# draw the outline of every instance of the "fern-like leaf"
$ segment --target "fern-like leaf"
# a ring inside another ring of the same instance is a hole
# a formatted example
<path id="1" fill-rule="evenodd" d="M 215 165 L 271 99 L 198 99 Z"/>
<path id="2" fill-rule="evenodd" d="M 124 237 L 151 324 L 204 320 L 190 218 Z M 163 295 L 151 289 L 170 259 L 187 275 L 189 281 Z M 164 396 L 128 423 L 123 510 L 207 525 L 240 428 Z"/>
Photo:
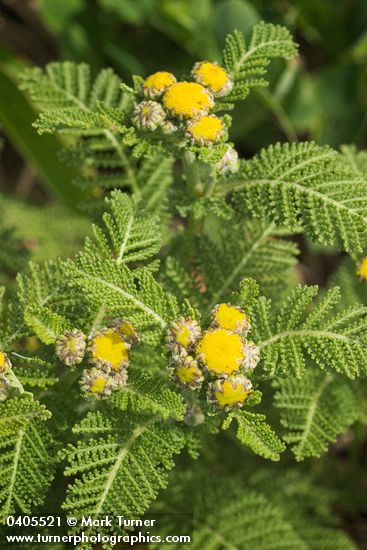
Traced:
<path id="1" fill-rule="evenodd" d="M 185 412 L 185 406 L 181 395 L 169 388 L 158 379 L 148 376 L 143 373 L 135 374 L 129 374 L 128 386 L 120 391 L 113 394 L 111 400 L 114 405 L 121 410 L 125 410 L 128 408 L 138 413 L 150 413 L 153 415 L 159 414 L 166 419 L 170 417 L 178 420 L 182 420 Z"/>
<path id="2" fill-rule="evenodd" d="M 22 386 L 27 386 L 31 388 L 36 388 L 43 389 L 51 386 L 57 383 L 58 379 L 55 375 L 55 367 L 54 363 L 49 362 L 39 357 L 35 356 L 30 357 L 13 352 L 11 355 L 12 367 L 15 374 Z"/>
<path id="3" fill-rule="evenodd" d="M 325 146 L 318 146 L 311 142 L 294 144 L 278 144 L 263 150 L 251 160 L 242 162 L 241 168 L 230 188 L 234 191 L 233 199 L 237 208 L 245 214 L 262 218 L 269 218 L 290 229 L 303 227 L 305 232 L 314 240 L 326 245 L 336 245 L 351 253 L 361 254 L 367 246 L 367 181 L 343 161 L 338 153 Z"/>
<path id="4" fill-rule="evenodd" d="M 226 548 L 233 550 L 251 550 L 255 548 L 262 550 L 357 550 L 350 538 L 338 528 L 330 512 L 331 500 L 326 491 L 318 485 L 310 483 L 310 476 L 301 477 L 298 471 L 293 473 L 289 468 L 285 474 L 278 468 L 269 468 L 254 466 L 255 474 L 250 476 L 251 466 L 247 463 L 246 476 L 237 476 L 233 474 L 232 464 L 228 464 L 227 476 L 223 472 L 222 462 L 219 475 L 215 475 L 215 482 L 209 480 L 207 475 L 208 467 L 193 471 L 174 473 L 172 486 L 162 496 L 164 508 L 157 506 L 157 511 L 168 513 L 161 513 L 160 534 L 162 539 L 173 532 L 190 533 L 191 527 L 190 518 L 178 513 L 176 522 L 170 510 L 194 510 L 194 528 L 191 545 L 196 550 L 222 550 Z M 152 543 L 152 548 L 159 550 L 159 544 Z M 172 544 L 173 549 L 183 548 L 178 544 Z"/>
<path id="5" fill-rule="evenodd" d="M 109 211 L 103 215 L 103 221 L 106 229 L 104 233 L 97 225 L 93 227 L 95 236 L 100 248 L 101 252 L 105 253 L 106 257 L 111 257 L 111 248 L 117 264 L 126 264 L 145 260 L 156 254 L 160 250 L 161 242 L 159 220 L 156 216 L 147 216 L 145 211 L 135 204 L 129 196 L 118 191 L 113 191 L 109 197 L 105 201 Z"/>
<path id="6" fill-rule="evenodd" d="M 3 521 L 7 516 L 19 511 L 24 514 L 29 514 L 35 507 L 43 502 L 45 493 L 53 476 L 54 461 L 52 457 L 52 439 L 44 424 L 51 414 L 29 394 L 24 394 L 18 398 L 11 399 L 0 405 L 0 461 L 2 465 L 0 476 L 0 520 Z"/>
<path id="7" fill-rule="evenodd" d="M 17 279 L 18 290 L 17 295 L 17 300 L 10 304 L 8 310 L 7 323 L 2 335 L 2 347 L 7 348 L 16 339 L 30 334 L 31 330 L 27 326 L 24 317 L 25 312 L 31 313 L 43 311 L 43 322 L 48 314 L 52 316 L 52 311 L 48 308 L 58 302 L 62 287 L 66 285 L 61 273 L 59 263 L 51 261 L 42 266 L 30 262 L 28 271 L 23 274 L 18 274 Z M 35 317 L 32 321 L 36 322 Z"/>
<path id="8" fill-rule="evenodd" d="M 51 311 L 49 308 L 35 305 L 29 305 L 25 310 L 24 315 L 24 319 L 27 326 L 43 343 L 48 344 L 55 343 L 57 336 L 63 332 L 67 328 L 71 328 L 70 325 L 65 318 L 58 314 Z"/>
<path id="9" fill-rule="evenodd" d="M 253 277 L 258 281 L 264 294 L 275 297 L 283 287 L 291 269 L 295 264 L 298 250 L 296 245 L 276 237 L 285 233 L 276 229 L 273 223 L 259 223 L 250 222 L 239 224 L 233 224 L 222 228 L 215 237 L 216 242 L 202 238 L 196 241 L 196 253 L 199 270 L 204 279 L 207 290 L 207 296 L 212 306 L 226 299 L 232 290 L 236 288 L 241 280 L 246 277 Z"/>
<path id="10" fill-rule="evenodd" d="M 358 397 L 349 382 L 330 374 L 325 374 L 311 370 L 300 380 L 289 378 L 276 382 L 277 392 L 275 396 L 275 405 L 280 409 L 282 425 L 287 429 L 284 439 L 293 445 L 292 449 L 297 459 L 302 460 L 307 457 L 314 456 L 321 456 L 327 449 L 330 444 L 351 425 L 357 420 L 361 409 Z"/>
<path id="11" fill-rule="evenodd" d="M 277 315 L 273 315 L 270 300 L 260 298 L 254 309 L 253 326 L 251 337 L 260 345 L 262 369 L 271 376 L 289 374 L 299 377 L 304 374 L 306 357 L 311 358 L 317 366 L 328 371 L 341 372 L 352 378 L 367 372 L 366 338 L 367 320 L 367 308 L 355 305 L 339 313 L 335 313 L 335 307 L 341 297 L 338 287 L 329 290 L 319 301 L 311 307 L 312 302 L 319 288 L 315 286 L 298 286 L 288 297 Z"/>
<path id="12" fill-rule="evenodd" d="M 280 458 L 280 453 L 285 450 L 285 445 L 277 436 L 266 422 L 265 415 L 253 413 L 246 411 L 238 411 L 229 413 L 223 424 L 223 430 L 228 428 L 233 419 L 237 420 L 238 426 L 237 433 L 237 437 L 241 443 L 248 446 L 257 454 L 277 462 Z"/>
<path id="13" fill-rule="evenodd" d="M 68 62 L 52 63 L 43 69 L 37 68 L 27 69 L 22 76 L 22 87 L 39 106 L 42 111 L 39 119 L 35 124 L 40 132 L 68 131 L 77 139 L 75 144 L 65 156 L 70 161 L 74 160 L 78 165 L 85 164 L 90 177 L 90 167 L 96 167 L 95 178 L 99 177 L 98 169 L 110 169 L 115 178 L 120 176 L 120 186 L 125 184 L 138 194 L 140 191 L 136 174 L 136 163 L 130 160 L 127 150 L 121 140 L 121 136 L 126 130 L 124 123 L 124 111 L 131 99 L 121 88 L 121 81 L 110 68 L 102 70 L 92 84 L 89 66 L 83 63 L 79 64 Z"/>
<path id="14" fill-rule="evenodd" d="M 275 57 L 280 57 L 286 59 L 292 58 L 297 52 L 297 46 L 293 41 L 290 32 L 282 26 L 262 22 L 254 26 L 252 35 L 249 43 L 247 47 L 246 46 L 243 34 L 237 30 L 232 34 L 228 35 L 226 39 L 226 45 L 223 53 L 224 61 L 224 65 L 232 77 L 235 83 L 234 87 L 230 94 L 225 97 L 226 104 L 246 97 L 252 87 L 268 86 L 268 82 L 262 77 L 266 72 L 266 68 L 269 64 L 271 59 Z"/>
<path id="15" fill-rule="evenodd" d="M 155 499 L 159 490 L 167 485 L 167 473 L 174 465 L 172 458 L 184 445 L 184 438 L 177 427 L 170 424 L 162 424 L 160 415 L 149 418 L 128 416 L 121 427 L 121 416 L 114 421 L 113 431 L 110 418 L 98 413 L 89 413 L 88 420 L 84 420 L 74 431 L 91 435 L 105 433 L 105 438 L 82 440 L 75 445 L 69 445 L 61 454 L 70 462 L 65 471 L 66 475 L 76 476 L 76 480 L 69 486 L 67 498 L 63 506 L 67 512 L 77 516 L 82 515 L 96 517 L 100 514 L 121 515 L 128 517 L 138 517 L 146 511 L 151 501 Z"/>
<path id="16" fill-rule="evenodd" d="M 126 266 L 126 262 L 134 262 L 143 260 L 152 255 L 159 247 L 159 231 L 157 236 L 157 219 L 146 217 L 135 209 L 131 199 L 116 190 L 109 201 L 113 211 L 103 217 L 107 231 L 94 227 L 95 241 L 87 239 L 84 248 L 74 261 L 67 261 L 64 265 L 65 274 L 71 287 L 81 292 L 87 305 L 96 311 L 103 306 L 111 315 L 125 316 L 133 322 L 142 332 L 143 341 L 152 344 L 157 343 L 169 320 L 177 315 L 178 309 L 174 297 L 166 293 L 155 279 L 149 266 L 131 270 Z"/>

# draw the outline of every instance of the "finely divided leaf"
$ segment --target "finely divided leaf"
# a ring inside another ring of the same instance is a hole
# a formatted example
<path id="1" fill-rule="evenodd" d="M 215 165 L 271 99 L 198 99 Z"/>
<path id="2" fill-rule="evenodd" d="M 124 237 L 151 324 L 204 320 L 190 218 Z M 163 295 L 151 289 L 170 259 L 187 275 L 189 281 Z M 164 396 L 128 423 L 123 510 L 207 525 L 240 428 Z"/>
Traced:
<path id="1" fill-rule="evenodd" d="M 19 512 L 25 514 L 29 514 L 43 502 L 46 491 L 53 477 L 54 461 L 52 451 L 53 439 L 44 424 L 51 414 L 28 393 L 17 398 L 11 399 L 0 405 L 0 461 L 2 465 L 0 476 L 0 522 L 9 515 Z"/>
<path id="2" fill-rule="evenodd" d="M 94 226 L 94 234 L 102 252 L 105 252 L 107 257 L 111 257 L 111 248 L 117 264 L 126 264 L 145 260 L 152 257 L 159 251 L 161 244 L 161 237 L 158 217 L 153 215 L 147 216 L 146 212 L 127 195 L 115 190 L 110 195 L 106 200 L 108 210 L 103 216 L 103 220 L 106 230 L 104 231 L 96 226 Z"/>
<path id="3" fill-rule="evenodd" d="M 356 305 L 337 313 L 336 306 L 340 298 L 339 287 L 331 288 L 318 302 L 312 303 L 319 288 L 315 286 L 299 286 L 290 293 L 277 315 L 273 313 L 271 301 L 261 297 L 253 311 L 251 338 L 260 346 L 261 367 L 271 376 L 278 375 L 293 375 L 300 378 L 304 374 L 306 357 L 310 357 L 318 367 L 333 372 L 337 371 L 346 374 L 350 379 L 367 372 L 367 355 L 366 348 L 367 326 L 367 307 Z"/>
<path id="4" fill-rule="evenodd" d="M 138 413 L 144 413 L 159 414 L 166 419 L 170 417 L 179 420 L 183 419 L 186 408 L 181 394 L 167 387 L 167 385 L 159 380 L 148 376 L 143 373 L 133 373 L 129 375 L 128 385 L 120 391 L 113 394 L 111 400 L 114 405 L 122 410 L 130 409 Z"/>
<path id="5" fill-rule="evenodd" d="M 278 389 L 275 398 L 275 405 L 280 409 L 282 425 L 287 429 L 284 439 L 293 445 L 292 449 L 297 459 L 302 460 L 307 457 L 314 456 L 321 456 L 332 442 L 358 419 L 361 409 L 358 396 L 349 382 L 340 377 L 311 370 L 300 380 L 289 378 L 277 381 L 276 385 Z"/>
<path id="6" fill-rule="evenodd" d="M 132 518 L 137 518 L 147 510 L 152 500 L 156 498 L 159 490 L 167 485 L 167 473 L 174 465 L 173 458 L 184 446 L 185 440 L 179 429 L 170 423 L 162 423 L 161 416 L 149 417 L 127 417 L 122 412 L 119 417 L 114 419 L 114 431 L 104 438 L 81 440 L 75 445 L 70 445 L 62 452 L 62 456 L 67 459 L 69 464 L 64 473 L 75 478 L 69 486 L 66 500 L 63 507 L 67 513 L 77 517 L 81 515 L 97 517 L 101 514 L 114 516 L 121 515 Z M 103 430 L 103 426 L 106 422 L 106 431 L 110 430 L 110 417 L 98 414 L 98 418 L 93 420 L 94 413 L 89 413 L 89 433 L 99 435 Z M 81 426 L 82 432 L 87 433 L 87 425 L 82 422 Z"/>
<path id="7" fill-rule="evenodd" d="M 326 245 L 336 245 L 351 253 L 360 254 L 367 248 L 367 180 L 348 166 L 338 153 L 326 146 L 319 146 L 311 142 L 292 144 L 277 144 L 263 150 L 251 160 L 242 162 L 240 170 L 232 180 L 230 188 L 233 192 L 233 201 L 237 209 L 245 215 L 274 220 L 278 224 L 293 230 L 302 226 L 307 234 L 316 241 Z"/>
<path id="8" fill-rule="evenodd" d="M 293 41 L 290 32 L 282 26 L 262 22 L 254 26 L 252 35 L 248 46 L 246 46 L 243 34 L 237 30 L 227 36 L 226 41 L 226 45 L 223 53 L 224 61 L 224 65 L 234 81 L 234 86 L 230 94 L 223 99 L 227 103 L 245 98 L 252 87 L 266 86 L 269 83 L 261 76 L 266 73 L 266 69 L 272 58 L 279 57 L 289 59 L 295 56 L 297 52 L 297 46 Z"/>
<path id="9" fill-rule="evenodd" d="M 280 238 L 285 232 L 276 229 L 275 224 L 263 222 L 258 224 L 257 220 L 235 224 L 233 223 L 220 229 L 215 236 L 215 241 L 204 238 L 196 239 L 196 253 L 198 266 L 207 290 L 207 298 L 211 306 L 227 299 L 232 290 L 236 289 L 242 279 L 246 277 L 253 277 L 258 281 L 264 294 L 275 297 L 284 286 L 296 261 L 298 250 L 297 246 Z"/>
<path id="10" fill-rule="evenodd" d="M 271 460 L 276 461 L 280 460 L 280 453 L 285 450 L 285 445 L 277 436 L 266 422 L 266 417 L 261 414 L 252 413 L 247 411 L 237 411 L 229 413 L 223 424 L 223 429 L 227 429 L 234 418 L 238 422 L 237 437 L 241 443 L 248 446 L 257 454 Z"/>
<path id="11" fill-rule="evenodd" d="M 50 310 L 49 308 L 36 305 L 29 305 L 24 312 L 24 320 L 28 328 L 45 344 L 54 344 L 58 336 L 67 328 L 71 328 L 69 322 L 62 316 Z"/>

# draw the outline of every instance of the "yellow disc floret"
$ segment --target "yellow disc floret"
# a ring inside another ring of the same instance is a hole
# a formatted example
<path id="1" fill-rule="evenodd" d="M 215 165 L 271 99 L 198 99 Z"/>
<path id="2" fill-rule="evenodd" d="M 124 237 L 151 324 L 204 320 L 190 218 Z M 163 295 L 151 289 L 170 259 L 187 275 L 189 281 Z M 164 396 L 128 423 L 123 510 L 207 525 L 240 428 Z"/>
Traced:
<path id="1" fill-rule="evenodd" d="M 130 355 L 130 345 L 119 331 L 113 328 L 106 328 L 92 335 L 89 349 L 91 361 L 101 368 L 107 368 L 108 370 L 117 371 L 128 364 Z"/>
<path id="2" fill-rule="evenodd" d="M 225 127 L 222 120 L 218 117 L 214 115 L 206 115 L 197 118 L 189 122 L 187 126 L 186 134 L 192 142 L 201 145 L 209 145 L 218 141 L 222 138 L 225 132 Z"/>
<path id="3" fill-rule="evenodd" d="M 221 303 L 216 306 L 213 310 L 211 314 L 212 321 L 214 325 L 218 326 L 227 330 L 235 331 L 245 336 L 248 332 L 250 328 L 250 320 L 247 314 L 240 308 L 231 304 Z"/>
<path id="4" fill-rule="evenodd" d="M 360 276 L 361 279 L 367 280 L 367 256 L 363 258 L 358 265 L 356 273 Z"/>
<path id="5" fill-rule="evenodd" d="M 93 393 L 102 393 L 104 390 L 106 386 L 107 382 L 107 380 L 105 376 L 98 376 L 91 384 L 90 388 L 90 392 Z"/>
<path id="6" fill-rule="evenodd" d="M 176 79 L 174 75 L 168 72 L 164 71 L 159 71 L 147 77 L 143 85 L 143 94 L 151 99 L 155 99 L 162 95 L 169 87 L 176 83 Z"/>
<path id="7" fill-rule="evenodd" d="M 207 88 L 217 97 L 221 97 L 229 93 L 233 86 L 233 84 L 227 72 L 216 63 L 205 61 L 203 61 L 195 64 L 192 73 L 195 80 Z"/>
<path id="8" fill-rule="evenodd" d="M 244 363 L 244 346 L 241 338 L 239 334 L 220 328 L 207 331 L 199 342 L 196 350 L 199 359 L 203 366 L 205 366 L 209 373 L 215 376 L 222 377 L 226 377 L 238 371 Z"/>
<path id="9" fill-rule="evenodd" d="M 245 403 L 252 391 L 252 382 L 243 376 L 239 375 L 237 376 L 232 376 L 224 380 L 218 380 L 209 385 L 208 392 L 208 400 L 219 408 L 225 410 L 229 410 L 236 407 L 240 407 Z"/>
<path id="10" fill-rule="evenodd" d="M 181 118 L 192 118 L 201 114 L 205 114 L 213 107 L 214 103 L 212 95 L 201 85 L 197 83 L 183 81 L 172 85 L 165 93 L 163 97 L 163 106 L 174 116 Z"/>

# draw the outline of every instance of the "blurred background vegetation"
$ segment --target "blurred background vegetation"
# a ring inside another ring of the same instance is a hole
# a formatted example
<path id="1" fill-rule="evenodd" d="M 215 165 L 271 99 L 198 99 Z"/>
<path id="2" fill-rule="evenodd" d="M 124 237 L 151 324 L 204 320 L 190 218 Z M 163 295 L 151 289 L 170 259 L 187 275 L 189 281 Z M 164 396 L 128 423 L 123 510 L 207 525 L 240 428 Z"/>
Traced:
<path id="1" fill-rule="evenodd" d="M 74 210 L 81 192 L 72 182 L 78 175 L 76 168 L 67 166 L 59 160 L 60 141 L 53 135 L 38 136 L 32 124 L 36 117 L 36 109 L 18 88 L 19 76 L 25 66 L 66 59 L 90 63 L 95 74 L 103 67 L 110 66 L 129 84 L 133 74 L 147 75 L 156 70 L 169 70 L 179 75 L 187 73 L 195 61 L 202 59 L 219 60 L 226 34 L 237 27 L 248 37 L 254 24 L 260 20 L 287 25 L 300 45 L 300 56 L 287 65 L 281 62 L 271 65 L 270 87 L 253 93 L 235 111 L 231 137 L 242 156 L 247 157 L 273 142 L 311 139 L 337 148 L 343 144 L 355 143 L 360 150 L 367 146 L 367 0 L 0 0 L 0 283 L 12 283 L 15 273 L 23 268 L 28 259 L 39 260 L 73 253 L 90 230 L 88 217 Z M 343 508 L 342 521 L 362 549 L 367 538 L 367 513 L 365 493 L 360 486 L 367 483 L 363 469 L 366 463 L 367 447 L 364 428 L 357 429 L 351 447 L 352 459 L 345 460 L 344 449 L 349 444 L 350 434 L 339 440 L 333 451 L 340 459 L 336 461 L 314 461 L 314 468 L 339 495 L 339 509 Z M 324 282 L 340 260 L 337 255 L 327 255 L 320 248 L 301 241 L 303 278 L 309 282 Z"/>

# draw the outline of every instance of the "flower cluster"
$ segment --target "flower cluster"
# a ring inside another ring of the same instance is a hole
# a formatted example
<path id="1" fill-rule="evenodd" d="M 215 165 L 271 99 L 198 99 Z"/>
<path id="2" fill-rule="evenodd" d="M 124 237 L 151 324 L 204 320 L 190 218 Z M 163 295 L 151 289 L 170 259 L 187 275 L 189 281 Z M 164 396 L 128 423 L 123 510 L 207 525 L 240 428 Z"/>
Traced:
<path id="1" fill-rule="evenodd" d="M 6 353 L 0 350 L 0 402 L 6 400 L 8 396 L 10 387 L 10 382 L 7 375 L 12 367 L 11 363 Z"/>
<path id="2" fill-rule="evenodd" d="M 91 334 L 88 338 L 78 329 L 66 331 L 58 337 L 56 344 L 56 354 L 67 366 L 74 366 L 80 364 L 86 355 L 88 362 L 94 367 L 83 370 L 80 381 L 81 388 L 84 394 L 100 399 L 108 397 L 113 391 L 126 385 L 128 376 L 127 367 L 130 361 L 130 353 L 132 345 L 140 343 L 139 336 L 134 326 L 128 321 L 124 319 L 116 319 L 111 327 L 106 327 Z"/>
<path id="3" fill-rule="evenodd" d="M 178 82 L 174 75 L 168 72 L 160 71 L 148 76 L 142 85 L 140 91 L 142 99 L 136 106 L 132 116 L 132 121 L 135 127 L 140 131 L 150 132 L 159 130 L 165 134 L 172 134 L 176 132 L 190 143 L 194 145 L 209 147 L 217 143 L 227 141 L 227 128 L 223 119 L 209 112 L 214 108 L 216 99 L 226 96 L 232 89 L 233 84 L 228 73 L 215 62 L 203 61 L 195 64 L 191 72 L 191 79 Z M 229 144 L 227 150 L 217 167 L 225 172 L 237 170 L 237 153 Z"/>
<path id="4" fill-rule="evenodd" d="M 223 303 L 217 305 L 210 314 L 210 326 L 206 331 L 202 332 L 197 322 L 190 318 L 179 318 L 172 323 L 167 334 L 167 342 L 171 355 L 170 369 L 172 377 L 180 386 L 193 390 L 200 389 L 204 382 L 206 375 L 215 380 L 208 383 L 207 392 L 208 401 L 220 409 L 228 410 L 235 407 L 240 407 L 245 403 L 252 391 L 251 381 L 243 375 L 253 370 L 259 362 L 260 356 L 259 348 L 252 342 L 246 339 L 251 326 L 249 316 L 240 308 L 230 304 Z"/>

